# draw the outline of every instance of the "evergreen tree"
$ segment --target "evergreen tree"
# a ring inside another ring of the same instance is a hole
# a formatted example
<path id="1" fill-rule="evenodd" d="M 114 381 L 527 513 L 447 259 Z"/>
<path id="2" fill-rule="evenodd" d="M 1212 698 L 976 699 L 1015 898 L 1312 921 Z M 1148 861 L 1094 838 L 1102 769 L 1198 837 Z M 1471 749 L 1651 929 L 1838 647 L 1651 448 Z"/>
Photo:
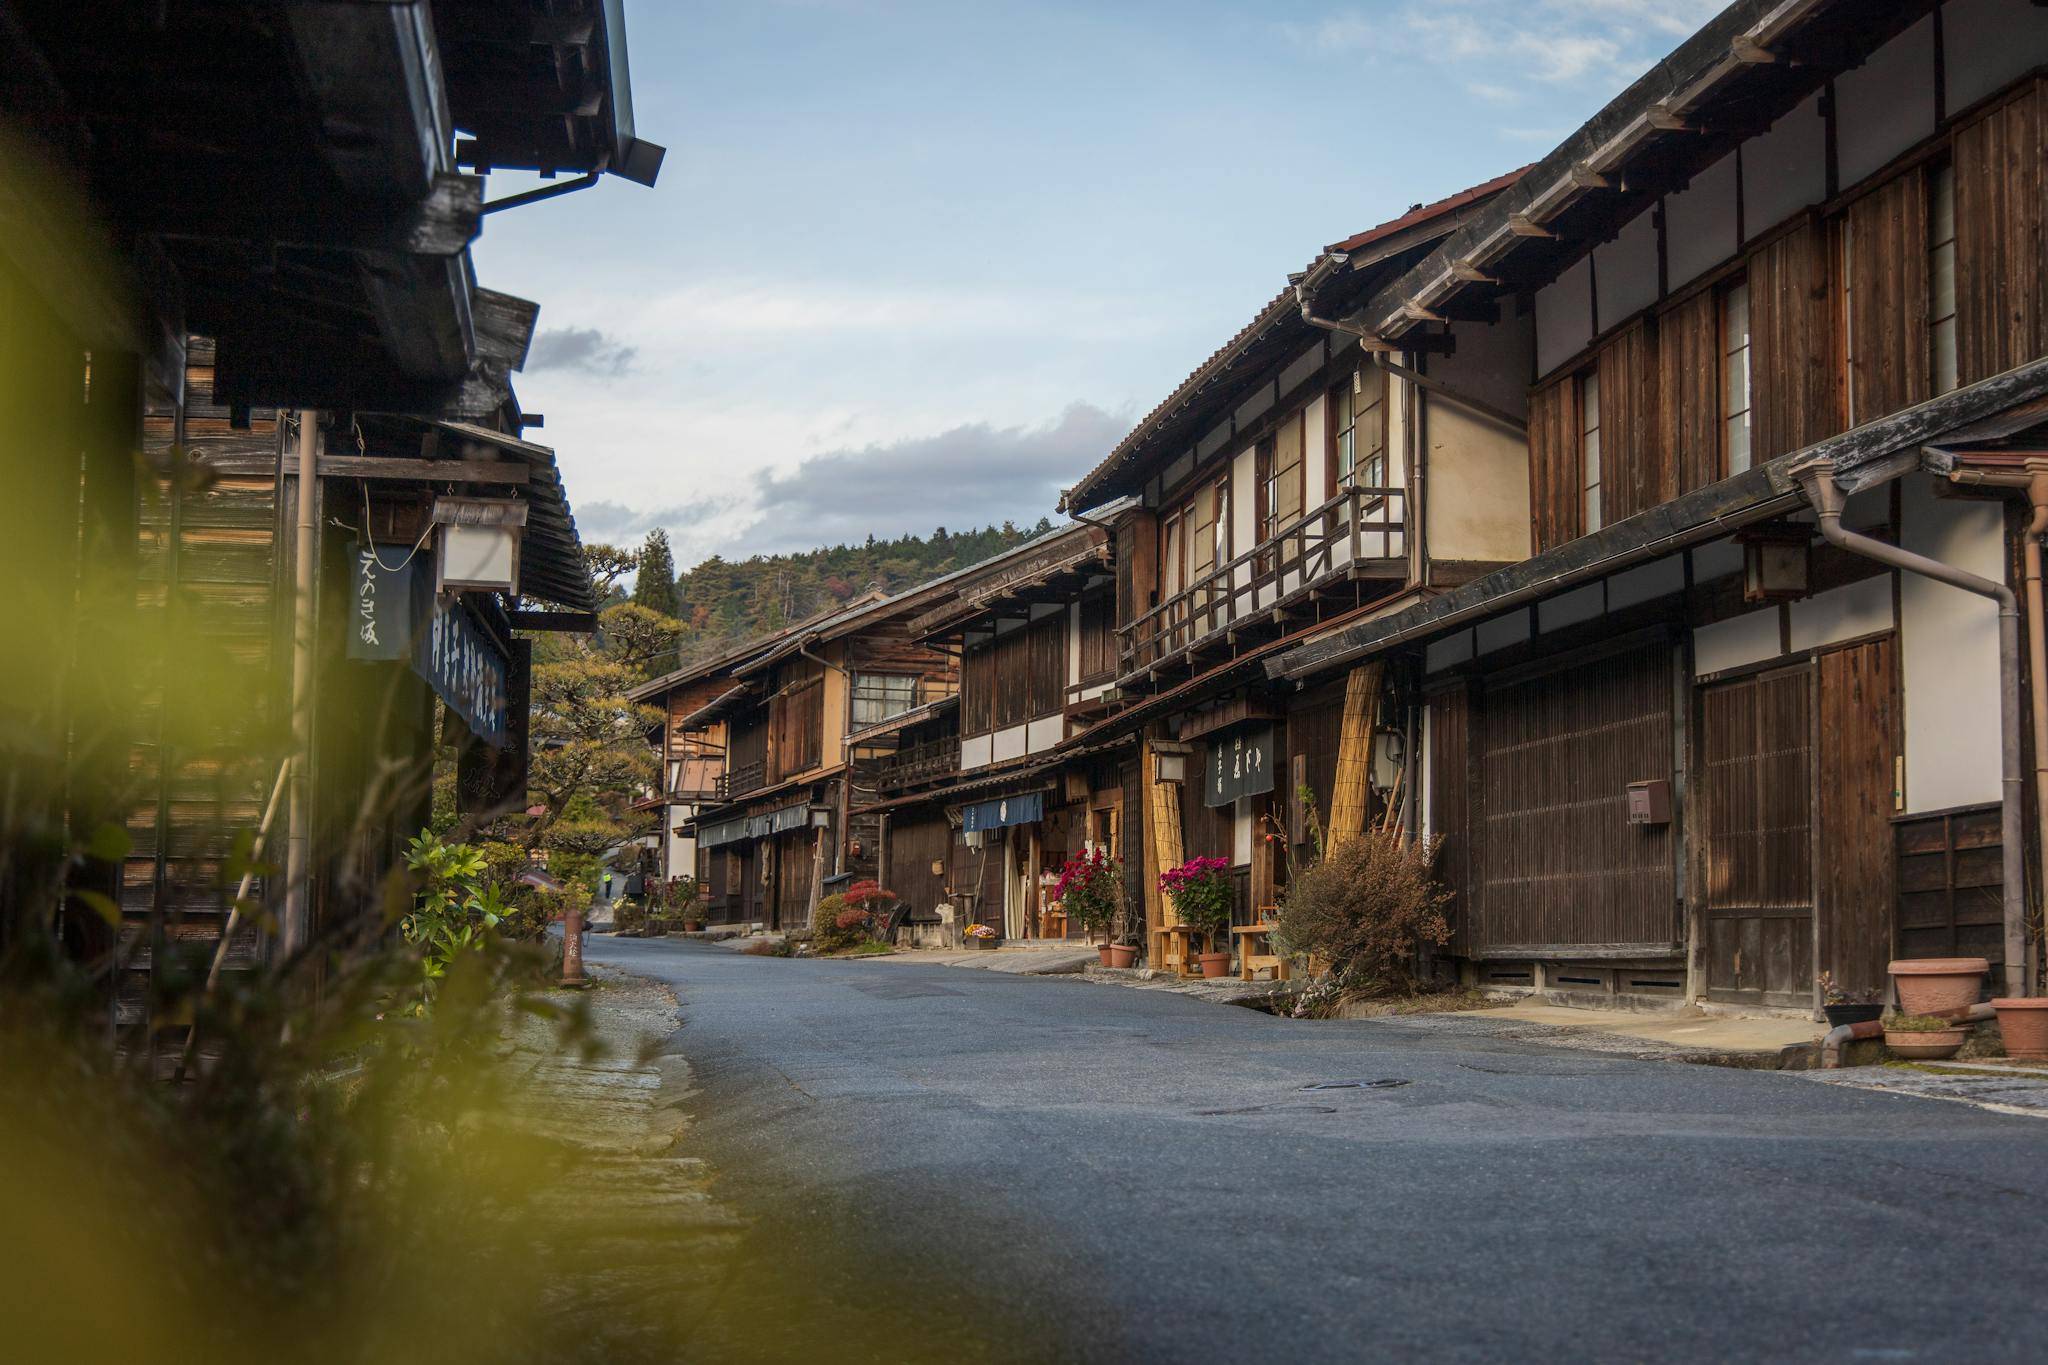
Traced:
<path id="1" fill-rule="evenodd" d="M 668 538 L 664 528 L 655 528 L 649 532 L 639 557 L 638 572 L 633 594 L 633 602 L 662 616 L 673 618 L 681 615 L 677 587 L 677 577 Z"/>

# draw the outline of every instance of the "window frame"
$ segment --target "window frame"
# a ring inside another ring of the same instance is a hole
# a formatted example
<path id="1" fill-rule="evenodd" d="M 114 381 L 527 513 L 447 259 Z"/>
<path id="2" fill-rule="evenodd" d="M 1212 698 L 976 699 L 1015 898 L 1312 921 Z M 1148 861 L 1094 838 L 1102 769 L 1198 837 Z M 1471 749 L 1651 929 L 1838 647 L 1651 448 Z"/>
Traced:
<path id="1" fill-rule="evenodd" d="M 1580 536 L 1596 532 L 1606 524 L 1602 516 L 1602 492 L 1604 472 L 1601 436 L 1600 367 L 1596 364 L 1579 371 L 1573 378 L 1577 491 Z"/>
<path id="2" fill-rule="evenodd" d="M 1718 359 L 1716 389 L 1722 477 L 1728 477 L 1754 467 L 1754 404 L 1753 336 L 1747 271 L 1740 271 L 1716 284 L 1716 331 Z M 1742 371 L 1742 407 L 1733 410 L 1730 383 L 1733 363 L 1739 354 Z M 1732 343 L 1730 334 L 1733 324 L 1731 305 L 1738 294 L 1742 301 L 1742 338 L 1739 345 Z M 1739 465 L 1734 434 L 1736 418 L 1741 418 L 1742 439 Z"/>
<path id="3" fill-rule="evenodd" d="M 914 673 L 898 673 L 857 670 L 852 673 L 849 686 L 849 719 L 852 728 L 858 730 L 887 721 L 916 708 L 918 703 L 920 676 Z M 881 696 L 863 695 L 864 685 L 872 682 L 908 685 L 897 690 L 907 695 L 904 704 L 889 710 L 890 694 L 885 691 Z M 881 700 L 884 712 L 869 719 L 861 718 L 862 703 Z"/>

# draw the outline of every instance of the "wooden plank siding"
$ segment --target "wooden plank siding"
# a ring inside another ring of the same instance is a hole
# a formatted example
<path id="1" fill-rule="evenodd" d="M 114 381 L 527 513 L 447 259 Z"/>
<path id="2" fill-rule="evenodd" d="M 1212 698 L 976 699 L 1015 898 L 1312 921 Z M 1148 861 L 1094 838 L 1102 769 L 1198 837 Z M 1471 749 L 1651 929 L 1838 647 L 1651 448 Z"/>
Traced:
<path id="1" fill-rule="evenodd" d="M 1817 877 L 1820 964 L 1848 989 L 1882 989 L 1887 983 L 1886 965 L 1892 956 L 1895 882 L 1891 819 L 1894 801 L 1894 760 L 1901 748 L 1897 637 L 1889 636 L 1822 654 L 1818 660 L 1817 782 L 1820 829 Z"/>
<path id="2" fill-rule="evenodd" d="M 951 838 L 950 824 L 941 811 L 912 811 L 891 820 L 888 832 L 888 865 L 884 872 L 885 885 L 908 907 L 914 916 L 930 916 L 935 906 L 945 899 L 946 870 Z"/>
<path id="3" fill-rule="evenodd" d="M 1020 725 L 1034 718 L 1057 714 L 1063 710 L 1067 675 L 1068 618 L 1063 611 L 997 637 L 993 641 L 969 646 L 964 653 L 962 672 L 962 734 L 973 735 Z"/>
<path id="4" fill-rule="evenodd" d="M 1848 373 L 1852 425 L 1925 401 L 1932 393 L 1928 324 L 1928 190 L 1925 172 L 1916 166 L 1851 204 L 1846 213 Z"/>
<path id="5" fill-rule="evenodd" d="M 1749 262 L 1753 389 L 1752 394 L 1753 450 L 1757 462 L 1806 446 L 1838 431 L 1833 308 L 1831 304 L 1831 273 L 1825 247 L 1829 236 L 1817 220 L 1809 219 L 1754 251 Z"/>
<path id="6" fill-rule="evenodd" d="M 1598 359 L 1601 441 L 1602 520 L 1610 523 L 1644 511 L 1678 495 L 1675 465 L 1659 435 L 1657 331 L 1654 319 L 1644 318 L 1629 326 L 1601 348 Z"/>
<path id="7" fill-rule="evenodd" d="M 2045 94 L 2038 80 L 1957 132 L 1953 142 L 1956 221 L 1957 344 L 1959 380 L 1965 384 L 1999 373 L 2048 352 L 2048 261 L 2044 261 L 2044 196 L 2048 196 L 2048 171 L 2044 171 Z"/>
<path id="8" fill-rule="evenodd" d="M 1995 804 L 1895 818 L 1891 826 L 1896 857 L 1896 954 L 1903 957 L 1983 956 L 1991 962 L 1994 981 L 2004 958 L 2001 811 Z"/>
<path id="9" fill-rule="evenodd" d="M 1699 290 L 1665 311 L 1659 318 L 1657 338 L 1658 386 L 1657 439 L 1680 493 L 1689 492 L 1724 477 L 1721 308 L 1723 296 L 1717 288 Z"/>
<path id="10" fill-rule="evenodd" d="M 1707 687 L 1701 691 L 1699 878 L 1707 994 L 1711 999 L 1736 1003 L 1796 1005 L 1810 998 L 1813 969 L 1814 878 L 1812 665 L 1804 663 Z"/>
<path id="11" fill-rule="evenodd" d="M 1479 938 L 1476 901 L 1462 892 L 1470 886 L 1473 873 L 1471 827 L 1472 799 L 1470 757 L 1470 692 L 1462 685 L 1432 693 L 1429 698 L 1428 760 L 1432 788 L 1428 794 L 1431 835 L 1440 840 L 1435 871 L 1439 880 L 1455 897 L 1449 913 L 1453 936 L 1446 950 L 1453 956 L 1467 955 Z"/>
<path id="12" fill-rule="evenodd" d="M 1535 675 L 1491 683 L 1474 726 L 1473 758 L 1479 797 L 1471 822 L 1481 833 L 1472 888 L 1479 901 L 1474 950 L 1513 945 L 1573 946 L 1676 945 L 1681 938 L 1672 826 L 1630 826 L 1626 820 L 1627 782 L 1670 775 L 1672 764 L 1672 650 L 1662 641 L 1566 662 Z"/>
<path id="13" fill-rule="evenodd" d="M 1581 535 L 1583 516 L 1579 470 L 1579 439 L 1574 378 L 1569 375 L 1531 392 L 1528 421 L 1533 536 L 1537 552 L 1548 551 Z"/>

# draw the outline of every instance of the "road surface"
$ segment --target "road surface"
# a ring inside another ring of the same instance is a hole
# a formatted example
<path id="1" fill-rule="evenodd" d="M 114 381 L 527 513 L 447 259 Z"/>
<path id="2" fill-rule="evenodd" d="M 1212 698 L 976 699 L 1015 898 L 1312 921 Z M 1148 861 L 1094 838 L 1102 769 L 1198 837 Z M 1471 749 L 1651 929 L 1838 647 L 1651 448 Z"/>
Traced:
<path id="1" fill-rule="evenodd" d="M 1794 1076 L 1625 1059 L 1358 1022 L 1303 1023 L 1157 992 L 888 961 L 754 959 L 695 942 L 594 938 L 587 955 L 671 983 L 685 1022 L 670 1044 L 696 1068 L 692 1141 L 719 1172 L 720 1197 L 755 1222 L 742 1292 L 762 1358 L 1109 1361 L 1418 1359 L 1973 1361 L 2048 1358 L 2048 1209 L 2048 1121 L 1814 1083 Z"/>

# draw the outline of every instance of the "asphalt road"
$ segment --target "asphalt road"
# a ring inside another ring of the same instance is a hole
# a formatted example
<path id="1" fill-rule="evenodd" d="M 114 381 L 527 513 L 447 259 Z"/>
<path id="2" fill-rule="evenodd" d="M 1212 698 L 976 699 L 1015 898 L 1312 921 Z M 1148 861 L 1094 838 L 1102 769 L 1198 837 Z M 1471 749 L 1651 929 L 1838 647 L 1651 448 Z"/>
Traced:
<path id="1" fill-rule="evenodd" d="M 744 1296 L 763 1358 L 1071 1360 L 1675 1360 L 1980 1361 L 2048 1358 L 2048 1121 L 1813 1083 L 1794 1076 L 1625 1059 L 1359 1022 L 1301 1023 L 1156 992 L 922 965 L 750 958 L 694 943 L 595 938 L 586 954 L 673 984 L 685 1024 L 671 1042 L 697 1069 L 692 1142 L 717 1168 L 720 1196 L 754 1222 Z M 1310 1091 L 1317 1082 L 1399 1082 Z"/>

